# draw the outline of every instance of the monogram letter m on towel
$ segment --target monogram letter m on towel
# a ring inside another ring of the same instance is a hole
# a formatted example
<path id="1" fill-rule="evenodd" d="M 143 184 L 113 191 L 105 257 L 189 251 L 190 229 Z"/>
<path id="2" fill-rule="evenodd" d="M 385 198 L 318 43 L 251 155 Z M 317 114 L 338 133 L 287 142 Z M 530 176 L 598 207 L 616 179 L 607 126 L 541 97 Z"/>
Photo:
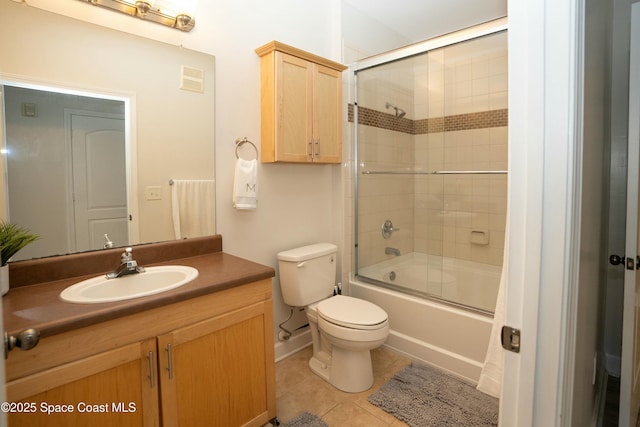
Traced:
<path id="1" fill-rule="evenodd" d="M 239 158 L 236 163 L 234 179 L 233 196 L 233 206 L 239 210 L 254 210 L 257 206 L 257 159 L 247 160 Z"/>

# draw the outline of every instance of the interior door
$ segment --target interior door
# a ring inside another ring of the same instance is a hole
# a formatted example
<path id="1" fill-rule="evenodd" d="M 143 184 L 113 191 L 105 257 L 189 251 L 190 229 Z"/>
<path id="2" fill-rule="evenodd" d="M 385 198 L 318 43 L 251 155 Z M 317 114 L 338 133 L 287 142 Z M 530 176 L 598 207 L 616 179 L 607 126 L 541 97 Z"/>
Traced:
<path id="1" fill-rule="evenodd" d="M 635 3 L 632 7 L 630 55 L 629 120 L 627 204 L 626 235 L 626 264 L 624 283 L 623 335 L 621 359 L 621 378 L 619 424 L 622 427 L 636 427 L 638 420 L 638 410 L 640 406 L 640 386 L 639 382 L 640 354 L 638 334 L 640 333 L 639 304 L 640 276 L 637 272 L 640 249 L 640 217 L 638 213 L 638 203 L 640 188 L 639 182 L 640 158 L 640 3 Z"/>
<path id="2" fill-rule="evenodd" d="M 124 118 L 110 115 L 89 115 L 81 113 L 70 113 L 73 188 L 73 205 L 75 232 L 75 250 L 79 251 L 102 248 L 105 240 L 104 235 L 107 234 L 116 246 L 128 245 L 126 177 L 126 157 L 124 129 L 125 125 Z"/>

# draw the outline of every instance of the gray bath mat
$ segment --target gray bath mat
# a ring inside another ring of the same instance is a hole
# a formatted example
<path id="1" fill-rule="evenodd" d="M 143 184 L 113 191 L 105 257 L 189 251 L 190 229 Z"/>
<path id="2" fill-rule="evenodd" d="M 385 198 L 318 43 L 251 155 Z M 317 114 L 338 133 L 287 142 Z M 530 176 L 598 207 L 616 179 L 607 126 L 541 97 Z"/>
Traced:
<path id="1" fill-rule="evenodd" d="M 284 427 L 328 427 L 326 423 L 322 419 L 315 415 L 308 412 L 303 413 L 284 424 Z"/>
<path id="2" fill-rule="evenodd" d="M 376 392 L 369 396 L 369 402 L 377 406 L 413 427 L 441 426 L 464 427 L 498 426 L 498 399 L 476 390 L 475 386 L 460 379 L 449 375 L 437 369 L 424 365 L 414 363 L 400 371 Z"/>

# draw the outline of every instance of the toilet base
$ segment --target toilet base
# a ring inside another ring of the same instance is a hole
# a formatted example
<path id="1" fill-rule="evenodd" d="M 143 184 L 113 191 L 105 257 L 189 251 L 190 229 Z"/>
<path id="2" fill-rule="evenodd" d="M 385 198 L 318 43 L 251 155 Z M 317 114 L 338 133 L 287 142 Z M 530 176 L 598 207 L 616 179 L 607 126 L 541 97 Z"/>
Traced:
<path id="1" fill-rule="evenodd" d="M 312 371 L 313 372 L 327 382 L 331 383 L 330 378 L 331 368 L 330 364 L 326 363 L 327 362 L 322 361 L 314 356 L 309 361 L 309 366 Z"/>
<path id="2" fill-rule="evenodd" d="M 369 350 L 358 351 L 341 349 L 334 346 L 332 350 L 331 376 L 330 383 L 342 391 L 353 393 L 365 391 L 373 385 L 373 376 L 371 358 Z"/>
<path id="3" fill-rule="evenodd" d="M 331 356 L 329 357 L 325 354 L 312 357 L 309 361 L 309 366 L 313 372 L 332 385 L 340 390 L 351 393 L 361 392 L 367 390 L 372 386 L 374 381 L 373 377 L 370 350 L 362 351 L 345 350 L 339 348 L 333 347 Z"/>

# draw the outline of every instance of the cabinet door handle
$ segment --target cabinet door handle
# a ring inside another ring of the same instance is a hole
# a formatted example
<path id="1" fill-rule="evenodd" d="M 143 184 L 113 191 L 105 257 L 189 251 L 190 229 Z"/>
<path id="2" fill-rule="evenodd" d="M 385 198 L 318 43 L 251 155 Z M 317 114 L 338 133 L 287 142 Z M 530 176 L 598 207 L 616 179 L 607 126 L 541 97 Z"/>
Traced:
<path id="1" fill-rule="evenodd" d="M 320 139 L 319 137 L 316 143 L 316 147 L 317 147 L 315 156 L 320 157 Z"/>
<path id="2" fill-rule="evenodd" d="M 148 352 L 149 364 L 150 373 L 149 375 L 151 388 L 155 388 L 155 383 L 154 364 L 154 360 L 153 353 L 154 352 L 150 351 Z"/>
<path id="3" fill-rule="evenodd" d="M 314 143 L 312 138 L 309 142 L 309 149 L 308 154 L 313 160 L 314 154 Z"/>
<path id="4" fill-rule="evenodd" d="M 168 353 L 168 365 L 169 379 L 173 379 L 173 375 L 172 356 L 172 348 L 171 344 L 167 344 L 166 349 Z"/>

